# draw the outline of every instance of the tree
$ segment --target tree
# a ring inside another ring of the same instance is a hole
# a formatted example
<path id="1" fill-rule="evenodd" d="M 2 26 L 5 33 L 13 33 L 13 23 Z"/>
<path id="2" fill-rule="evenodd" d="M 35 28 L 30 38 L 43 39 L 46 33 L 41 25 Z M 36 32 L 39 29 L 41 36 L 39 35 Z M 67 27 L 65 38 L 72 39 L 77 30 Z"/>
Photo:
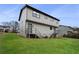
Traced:
<path id="1" fill-rule="evenodd" d="M 12 21 L 8 22 L 2 22 L 3 26 L 10 26 L 10 28 L 12 32 L 18 32 L 18 28 L 19 26 L 17 21 Z"/>
<path id="2" fill-rule="evenodd" d="M 10 26 L 10 22 L 2 22 L 2 25 L 5 26 Z"/>
<path id="3" fill-rule="evenodd" d="M 17 32 L 18 30 L 18 22 L 16 21 L 12 21 L 11 20 L 10 25 L 13 29 L 13 32 Z"/>

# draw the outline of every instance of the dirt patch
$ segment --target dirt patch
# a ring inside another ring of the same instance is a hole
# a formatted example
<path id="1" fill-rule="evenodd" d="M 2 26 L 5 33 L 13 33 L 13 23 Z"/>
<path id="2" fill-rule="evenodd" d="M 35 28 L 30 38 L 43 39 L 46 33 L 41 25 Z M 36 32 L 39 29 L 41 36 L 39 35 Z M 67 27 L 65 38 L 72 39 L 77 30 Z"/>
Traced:
<path id="1" fill-rule="evenodd" d="M 2 33 L 4 32 L 0 32 L 0 35 L 4 34 Z"/>

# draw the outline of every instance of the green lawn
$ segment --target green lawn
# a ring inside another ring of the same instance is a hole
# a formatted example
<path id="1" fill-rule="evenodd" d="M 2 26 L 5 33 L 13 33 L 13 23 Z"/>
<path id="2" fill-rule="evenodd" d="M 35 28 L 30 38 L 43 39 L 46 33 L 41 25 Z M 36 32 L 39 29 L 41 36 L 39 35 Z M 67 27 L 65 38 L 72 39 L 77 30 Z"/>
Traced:
<path id="1" fill-rule="evenodd" d="M 34 39 L 30 38 L 32 39 L 22 37 L 13 33 L 8 33 L 4 34 L 0 34 L 0 53 L 7 54 L 7 53 L 11 54 L 15 53 L 14 54 L 26 53 L 29 54 L 27 53 L 34 54 L 32 53 L 36 54 L 40 54 L 38 53 L 43 54 L 49 54 L 47 53 L 51 54 L 50 53 L 60 54 L 64 53 L 66 54 L 70 53 L 68 54 L 75 53 L 79 53 L 79 40 L 78 39 L 64 38 L 58 38 L 60 39 L 56 38 L 46 39 L 45 38 L 41 39 Z"/>

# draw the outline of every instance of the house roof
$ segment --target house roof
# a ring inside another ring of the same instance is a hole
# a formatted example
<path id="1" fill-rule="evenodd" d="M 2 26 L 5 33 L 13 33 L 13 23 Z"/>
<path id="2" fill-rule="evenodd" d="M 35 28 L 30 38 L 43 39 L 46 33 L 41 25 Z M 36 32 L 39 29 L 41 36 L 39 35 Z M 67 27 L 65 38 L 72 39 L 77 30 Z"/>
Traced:
<path id="1" fill-rule="evenodd" d="M 73 27 L 65 25 L 59 25 L 59 27 L 65 27 L 73 29 Z"/>
<path id="2" fill-rule="evenodd" d="M 48 14 L 37 9 L 26 4 L 21 10 L 20 13 L 19 18 L 19 22 L 21 17 L 22 12 L 26 7 L 36 11 L 45 15 L 58 21 L 60 21 L 60 20 Z"/>
<path id="3" fill-rule="evenodd" d="M 0 27 L 6 28 L 10 28 L 10 26 L 6 26 L 0 25 Z"/>

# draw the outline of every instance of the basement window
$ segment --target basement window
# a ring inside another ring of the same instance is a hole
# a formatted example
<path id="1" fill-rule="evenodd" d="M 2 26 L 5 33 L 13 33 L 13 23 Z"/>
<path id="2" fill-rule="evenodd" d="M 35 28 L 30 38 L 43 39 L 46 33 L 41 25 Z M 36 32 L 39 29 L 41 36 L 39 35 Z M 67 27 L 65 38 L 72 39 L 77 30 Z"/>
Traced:
<path id="1" fill-rule="evenodd" d="M 52 30 L 52 26 L 50 26 L 50 30 Z"/>

